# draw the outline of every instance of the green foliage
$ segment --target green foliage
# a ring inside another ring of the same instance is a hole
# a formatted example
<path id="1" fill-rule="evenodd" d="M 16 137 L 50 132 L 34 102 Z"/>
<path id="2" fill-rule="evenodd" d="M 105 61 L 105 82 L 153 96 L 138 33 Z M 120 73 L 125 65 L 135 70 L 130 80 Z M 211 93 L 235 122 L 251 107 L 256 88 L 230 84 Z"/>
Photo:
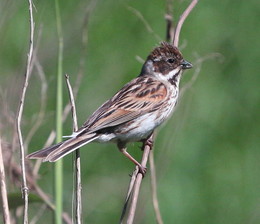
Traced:
<path id="1" fill-rule="evenodd" d="M 203 223 L 218 224 L 259 223 L 260 174 L 259 151 L 260 116 L 259 93 L 260 74 L 259 49 L 260 23 L 258 18 L 260 10 L 259 2 L 255 0 L 240 2 L 229 0 L 222 2 L 206 0 L 200 1 L 185 23 L 181 34 L 180 45 L 185 46 L 182 51 L 185 58 L 192 62 L 211 53 L 221 53 L 221 60 L 215 58 L 204 61 L 199 75 L 196 81 L 180 100 L 179 105 L 172 118 L 158 132 L 155 145 L 155 159 L 158 176 L 158 190 L 163 219 L 168 223 Z M 102 103 L 111 96 L 128 81 L 139 74 L 142 65 L 135 59 L 137 55 L 144 59 L 152 48 L 160 42 L 128 8 L 130 6 L 140 11 L 154 31 L 162 40 L 165 38 L 164 1 L 105 1 L 99 0 L 89 16 L 88 39 L 83 78 L 76 103 L 80 125 Z M 82 173 L 83 211 L 85 223 L 116 223 L 119 218 L 129 178 L 133 165 L 122 156 L 113 145 L 90 144 L 82 149 Z M 15 111 L 18 95 L 15 89 L 20 88 L 23 73 L 27 50 L 28 30 L 28 14 L 26 2 L 9 3 L 2 1 L 0 9 L 0 38 L 1 42 L 0 57 L 0 87 L 8 93 L 8 102 Z M 42 32 L 38 47 L 38 56 L 48 80 L 47 111 L 43 124 L 30 143 L 28 151 L 33 151 L 42 147 L 49 133 L 55 126 L 56 70 L 57 66 L 58 42 L 56 31 L 56 22 L 53 1 L 34 1 L 37 10 L 35 14 L 36 30 L 36 37 L 42 23 Z M 81 34 L 86 8 L 90 5 L 90 1 L 68 1 L 64 0 L 60 2 L 64 41 L 64 72 L 69 74 L 72 82 L 76 79 L 82 47 L 81 42 Z M 25 135 L 29 132 L 32 120 L 39 110 L 40 84 L 34 69 L 30 82 L 25 105 L 23 130 Z M 149 180 L 147 177 L 142 188 L 136 223 L 155 223 L 151 204 Z M 71 156 L 64 158 L 64 208 L 69 214 L 71 210 L 72 168 Z M 44 174 L 39 181 L 40 186 L 52 196 L 51 186 L 52 176 L 51 165 L 43 164 L 40 172 Z M 189 1 L 183 1 L 174 5 L 175 22 Z M 140 158 L 139 144 L 129 144 L 130 152 Z M 184 73 L 182 86 L 189 82 L 195 70 Z M 64 135 L 70 135 L 72 122 L 68 119 L 64 126 Z M 68 102 L 68 96 L 64 94 L 64 103 Z M 45 223 L 42 217 L 39 223 Z"/>

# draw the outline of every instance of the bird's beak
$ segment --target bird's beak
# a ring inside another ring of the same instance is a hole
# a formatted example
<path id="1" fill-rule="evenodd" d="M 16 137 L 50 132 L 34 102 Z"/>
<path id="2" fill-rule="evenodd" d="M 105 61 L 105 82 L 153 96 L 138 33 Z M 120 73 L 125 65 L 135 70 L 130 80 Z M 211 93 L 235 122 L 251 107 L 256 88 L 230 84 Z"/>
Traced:
<path id="1" fill-rule="evenodd" d="M 189 69 L 193 67 L 193 66 L 190 62 L 183 60 L 181 63 L 182 69 Z"/>

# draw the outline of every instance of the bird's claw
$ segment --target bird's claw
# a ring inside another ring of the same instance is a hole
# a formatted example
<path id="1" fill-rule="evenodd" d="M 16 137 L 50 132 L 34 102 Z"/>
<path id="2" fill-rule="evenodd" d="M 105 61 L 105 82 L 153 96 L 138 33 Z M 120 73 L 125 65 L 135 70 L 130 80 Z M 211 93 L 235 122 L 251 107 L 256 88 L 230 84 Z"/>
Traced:
<path id="1" fill-rule="evenodd" d="M 151 139 L 147 139 L 142 141 L 143 143 L 142 147 L 141 145 L 141 150 L 144 151 L 145 147 L 148 146 L 149 146 L 150 150 L 152 150 L 153 146 L 153 141 Z"/>
<path id="2" fill-rule="evenodd" d="M 144 177 L 147 171 L 147 168 L 141 165 L 137 166 L 139 167 L 139 174 L 140 172 L 143 176 Z"/>

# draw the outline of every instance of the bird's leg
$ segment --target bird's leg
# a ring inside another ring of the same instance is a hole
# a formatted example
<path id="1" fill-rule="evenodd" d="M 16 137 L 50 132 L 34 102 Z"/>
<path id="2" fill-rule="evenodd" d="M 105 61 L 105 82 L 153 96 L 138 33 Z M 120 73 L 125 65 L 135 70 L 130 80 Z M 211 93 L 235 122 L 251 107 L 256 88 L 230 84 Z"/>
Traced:
<path id="1" fill-rule="evenodd" d="M 152 150 L 154 141 L 153 139 L 154 139 L 153 133 L 154 134 L 153 132 L 147 137 L 148 138 L 141 141 L 143 144 L 141 148 L 142 152 L 147 144 L 148 145 L 150 149 L 151 150 Z"/>
<path id="2" fill-rule="evenodd" d="M 125 144 L 124 144 L 120 142 L 117 144 L 120 151 L 121 152 L 136 165 L 139 167 L 139 172 L 142 173 L 143 177 L 146 174 L 147 168 L 143 166 L 135 159 L 127 152 L 127 148 L 126 148 Z"/>

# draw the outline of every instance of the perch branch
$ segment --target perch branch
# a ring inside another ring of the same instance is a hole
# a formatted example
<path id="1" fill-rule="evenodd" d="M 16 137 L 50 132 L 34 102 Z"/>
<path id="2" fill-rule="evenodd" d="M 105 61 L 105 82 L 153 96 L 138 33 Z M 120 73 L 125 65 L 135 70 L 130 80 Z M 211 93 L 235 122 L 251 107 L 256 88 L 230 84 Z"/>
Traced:
<path id="1" fill-rule="evenodd" d="M 134 219 L 137 203 L 138 198 L 141 184 L 143 177 L 144 176 L 140 173 L 138 173 L 136 178 L 134 188 L 133 187 L 132 199 L 129 210 L 129 215 L 127 220 L 127 224 L 132 224 Z M 149 138 L 144 144 L 144 148 L 143 155 L 141 163 L 142 166 L 146 167 L 147 162 L 149 157 L 150 150 L 152 149 L 151 142 L 155 141 L 154 140 L 154 134 L 152 134 Z M 147 143 L 150 142 L 150 144 Z"/>
<path id="2" fill-rule="evenodd" d="M 25 78 L 19 105 L 16 120 L 16 124 L 20 149 L 20 162 L 22 174 L 22 193 L 24 201 L 24 210 L 23 212 L 24 224 L 28 224 L 28 189 L 26 179 L 25 157 L 25 154 L 23 140 L 21 129 L 21 121 L 23 112 L 25 96 L 26 94 L 29 78 L 31 64 L 33 53 L 33 47 L 34 31 L 33 8 L 32 0 L 28 0 L 29 6 L 29 14 L 30 20 L 29 18 L 30 26 L 30 30 L 29 49 L 29 53 L 27 59 L 27 63 L 25 75 Z"/>

